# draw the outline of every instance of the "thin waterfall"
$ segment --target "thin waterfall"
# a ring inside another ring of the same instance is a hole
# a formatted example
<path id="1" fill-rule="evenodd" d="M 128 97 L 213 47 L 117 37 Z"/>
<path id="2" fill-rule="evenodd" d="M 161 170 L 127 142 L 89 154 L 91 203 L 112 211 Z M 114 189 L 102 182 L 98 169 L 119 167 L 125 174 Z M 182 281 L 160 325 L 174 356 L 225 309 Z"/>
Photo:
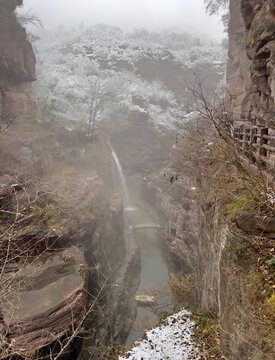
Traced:
<path id="1" fill-rule="evenodd" d="M 122 193 L 124 208 L 128 208 L 130 207 L 128 191 L 127 189 L 125 177 L 119 160 L 114 150 L 111 145 L 112 156 L 115 163 L 119 180 Z"/>

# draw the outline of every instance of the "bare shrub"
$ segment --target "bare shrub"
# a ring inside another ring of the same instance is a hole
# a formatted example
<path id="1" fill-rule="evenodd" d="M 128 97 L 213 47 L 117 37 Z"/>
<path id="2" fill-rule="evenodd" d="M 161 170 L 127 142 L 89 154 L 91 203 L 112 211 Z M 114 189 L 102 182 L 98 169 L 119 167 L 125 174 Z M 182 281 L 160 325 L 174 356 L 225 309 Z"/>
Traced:
<path id="1" fill-rule="evenodd" d="M 38 28 L 43 28 L 42 23 L 38 16 L 31 12 L 31 10 L 27 10 L 29 11 L 22 12 L 16 11 L 16 14 L 17 20 L 22 27 L 26 27 L 28 25 L 32 25 Z"/>
<path id="2" fill-rule="evenodd" d="M 170 289 L 177 300 L 178 303 L 187 307 L 190 307 L 194 302 L 195 293 L 194 282 L 193 276 L 190 274 L 182 277 L 178 276 L 173 280 L 169 282 Z"/>
<path id="3" fill-rule="evenodd" d="M 198 188 L 207 190 L 206 197 L 207 201 L 212 202 L 218 199 L 225 204 L 225 207 L 231 217 L 248 209 L 258 214 L 266 215 L 274 213 L 274 207 L 270 199 L 275 190 L 272 174 L 247 150 L 245 154 L 241 150 L 239 144 L 232 138 L 233 127 L 230 119 L 227 114 L 225 100 L 218 97 L 212 98 L 206 95 L 201 82 L 197 81 L 193 86 L 189 88 L 193 95 L 194 99 L 194 113 L 197 117 L 183 123 L 182 128 L 177 137 L 176 148 L 171 151 L 171 155 L 174 162 L 175 170 L 179 173 L 188 169 L 190 173 L 194 178 Z"/>

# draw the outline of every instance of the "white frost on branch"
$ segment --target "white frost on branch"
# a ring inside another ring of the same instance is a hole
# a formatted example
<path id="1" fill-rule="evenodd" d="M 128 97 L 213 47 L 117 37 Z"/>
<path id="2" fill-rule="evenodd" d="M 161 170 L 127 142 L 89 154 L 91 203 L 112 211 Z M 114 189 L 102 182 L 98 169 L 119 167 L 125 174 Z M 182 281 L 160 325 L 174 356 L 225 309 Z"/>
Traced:
<path id="1" fill-rule="evenodd" d="M 37 78 L 36 90 L 38 94 L 38 103 L 44 110 L 44 116 L 56 121 L 60 121 L 70 128 L 83 128 L 87 127 L 91 105 L 91 87 L 95 78 L 105 85 L 101 93 L 96 123 L 98 127 L 103 122 L 112 121 L 112 114 L 122 111 L 127 112 L 137 111 L 148 114 L 148 118 L 156 127 L 175 128 L 184 115 L 179 100 L 173 92 L 160 80 L 143 75 L 141 69 L 149 64 L 149 68 L 162 63 L 173 67 L 173 65 L 191 69 L 195 66 L 209 64 L 218 74 L 224 72 L 225 62 L 225 51 L 221 46 L 204 42 L 191 35 L 170 31 L 165 31 L 161 33 L 154 33 L 143 30 L 136 30 L 130 34 L 125 33 L 116 27 L 100 25 L 89 28 L 81 27 L 69 31 L 60 28 L 57 33 L 42 32 L 37 47 Z"/>

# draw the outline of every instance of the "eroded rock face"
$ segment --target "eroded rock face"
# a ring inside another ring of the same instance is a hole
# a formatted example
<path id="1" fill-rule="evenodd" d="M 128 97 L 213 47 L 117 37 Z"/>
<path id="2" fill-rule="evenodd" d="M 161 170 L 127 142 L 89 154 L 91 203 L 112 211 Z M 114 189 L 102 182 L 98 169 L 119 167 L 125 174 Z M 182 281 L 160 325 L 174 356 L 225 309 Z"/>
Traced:
<path id="1" fill-rule="evenodd" d="M 236 126 L 244 122 L 273 129 L 275 128 L 274 113 L 275 115 L 275 9 L 275 4 L 273 0 L 231 0 L 230 7 L 231 19 L 229 25 L 229 41 L 230 45 L 229 50 L 228 79 L 231 108 Z"/>
<path id="2" fill-rule="evenodd" d="M 14 12 L 15 8 L 23 3 L 23 0 L 0 0 L 0 94 L 0 116 L 5 117 L 14 116 L 18 117 L 27 115 L 34 116 L 36 112 L 36 107 L 34 101 L 25 92 L 25 88 L 24 83 L 32 82 L 36 79 L 35 74 L 35 58 L 31 44 L 27 41 L 26 32 L 17 21 Z"/>
<path id="3" fill-rule="evenodd" d="M 249 71 L 251 62 L 248 58 L 245 49 L 245 42 L 246 32 L 244 23 L 242 18 L 240 4 L 240 0 L 231 0 L 230 5 L 229 37 L 229 58 L 227 72 L 227 79 L 229 91 L 229 98 L 230 106 L 235 124 L 234 125 L 238 126 L 243 117 L 247 118 L 247 114 L 249 107 L 249 99 L 248 95 L 251 82 Z"/>
<path id="4" fill-rule="evenodd" d="M 53 342 L 53 340 L 60 338 L 66 334 L 83 310 L 86 298 L 85 285 L 87 278 L 87 271 L 85 271 L 85 263 L 83 257 L 83 253 L 74 246 L 55 255 L 39 259 L 33 263 L 26 266 L 16 273 L 9 273 L 4 280 L 7 284 L 16 282 L 18 286 L 13 286 L 2 300 L 2 311 L 3 321 L 1 334 L 2 342 L 2 351 L 9 353 L 18 352 L 24 354 L 24 352 L 32 350 L 37 350 Z"/>
<path id="5" fill-rule="evenodd" d="M 221 345 L 223 353 L 226 359 L 235 360 L 251 359 L 252 360 L 270 360 L 274 358 L 274 352 L 275 348 L 273 335 L 269 324 L 262 320 L 256 312 L 249 288 L 251 286 L 254 292 L 257 288 L 257 277 L 255 271 L 255 266 L 259 253 L 246 248 L 246 239 L 243 235 L 247 236 L 247 233 L 236 232 L 234 228 L 227 228 L 226 232 L 224 227 L 222 231 L 226 239 L 226 243 L 222 253 L 220 264 L 220 316 L 221 338 Z"/>

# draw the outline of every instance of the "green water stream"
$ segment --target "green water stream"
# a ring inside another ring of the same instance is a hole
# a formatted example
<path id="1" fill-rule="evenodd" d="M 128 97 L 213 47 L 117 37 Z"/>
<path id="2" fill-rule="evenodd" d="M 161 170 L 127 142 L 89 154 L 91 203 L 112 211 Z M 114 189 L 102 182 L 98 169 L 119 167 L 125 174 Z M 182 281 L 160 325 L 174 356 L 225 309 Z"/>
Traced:
<path id="1" fill-rule="evenodd" d="M 126 341 L 126 346 L 128 346 L 135 340 L 141 337 L 145 330 L 155 325 L 158 321 L 158 313 L 161 311 L 167 311 L 172 310 L 172 303 L 168 284 L 170 279 L 169 266 L 169 260 L 167 251 L 164 246 L 161 231 L 158 229 L 143 228 L 134 230 L 137 244 L 139 246 L 141 253 L 141 261 L 140 284 L 136 294 L 154 295 L 155 299 L 155 304 L 151 306 L 144 306 L 138 305 L 137 316 L 135 321 Z M 131 216 L 131 221 L 133 225 L 151 223 L 155 221 L 146 209 L 142 208 L 137 208 L 136 210 L 129 212 L 127 216 Z"/>

